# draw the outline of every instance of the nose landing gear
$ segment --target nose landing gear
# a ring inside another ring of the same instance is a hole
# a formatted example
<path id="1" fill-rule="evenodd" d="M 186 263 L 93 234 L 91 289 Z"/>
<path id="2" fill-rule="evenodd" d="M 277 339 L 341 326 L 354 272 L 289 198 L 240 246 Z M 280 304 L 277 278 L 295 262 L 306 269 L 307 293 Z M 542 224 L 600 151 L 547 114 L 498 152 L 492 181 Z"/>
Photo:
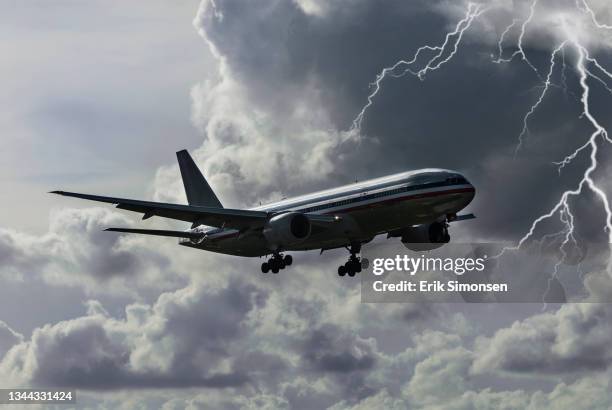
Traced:
<path id="1" fill-rule="evenodd" d="M 342 277 L 348 274 L 348 276 L 353 277 L 358 273 L 365 269 L 369 266 L 369 262 L 367 258 L 361 258 L 356 255 L 360 252 L 361 244 L 352 244 L 350 248 L 348 246 L 347 249 L 351 254 L 348 261 L 345 264 L 338 267 L 338 275 Z"/>
<path id="2" fill-rule="evenodd" d="M 276 275 L 279 271 L 292 264 L 292 255 L 283 255 L 279 253 L 275 253 L 267 262 L 262 263 L 261 268 L 262 273 L 267 273 L 270 271 Z"/>

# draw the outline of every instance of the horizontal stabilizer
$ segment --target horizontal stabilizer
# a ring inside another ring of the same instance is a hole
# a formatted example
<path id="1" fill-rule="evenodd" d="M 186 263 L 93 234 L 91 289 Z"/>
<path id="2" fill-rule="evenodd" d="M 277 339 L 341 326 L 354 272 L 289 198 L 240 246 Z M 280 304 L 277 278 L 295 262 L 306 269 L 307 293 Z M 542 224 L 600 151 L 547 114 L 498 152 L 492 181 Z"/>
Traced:
<path id="1" fill-rule="evenodd" d="M 158 236 L 173 237 L 193 239 L 201 239 L 204 235 L 203 233 L 188 231 L 159 230 L 145 229 L 118 228 L 117 228 L 108 228 L 104 231 L 127 233 L 131 233 L 151 235 Z"/>

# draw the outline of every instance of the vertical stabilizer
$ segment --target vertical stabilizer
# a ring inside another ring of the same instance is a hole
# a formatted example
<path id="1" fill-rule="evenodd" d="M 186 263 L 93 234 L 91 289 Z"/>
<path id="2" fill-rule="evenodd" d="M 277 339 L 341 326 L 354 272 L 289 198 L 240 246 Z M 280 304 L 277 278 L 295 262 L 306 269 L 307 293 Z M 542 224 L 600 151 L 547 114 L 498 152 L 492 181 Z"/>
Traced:
<path id="1" fill-rule="evenodd" d="M 223 208 L 221 203 L 207 182 L 187 150 L 182 150 L 176 153 L 184 186 L 189 205 Z"/>

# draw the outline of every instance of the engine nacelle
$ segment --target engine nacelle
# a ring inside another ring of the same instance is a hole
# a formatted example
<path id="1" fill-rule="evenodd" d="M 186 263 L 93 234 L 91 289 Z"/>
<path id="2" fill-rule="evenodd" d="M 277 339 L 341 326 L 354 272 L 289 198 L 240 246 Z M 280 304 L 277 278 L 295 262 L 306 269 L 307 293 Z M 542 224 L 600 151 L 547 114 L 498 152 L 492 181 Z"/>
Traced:
<path id="1" fill-rule="evenodd" d="M 274 248 L 284 248 L 301 242 L 305 240 L 310 236 L 311 230 L 311 223 L 307 216 L 298 212 L 290 212 L 272 217 L 267 223 L 263 230 L 263 235 Z"/>
<path id="2" fill-rule="evenodd" d="M 450 241 L 450 237 L 448 233 L 447 227 L 445 222 L 434 222 L 430 224 L 424 224 L 402 229 L 397 236 L 401 236 L 401 241 L 404 245 L 407 248 L 414 251 L 426 251 L 435 249 L 442 246 Z"/>

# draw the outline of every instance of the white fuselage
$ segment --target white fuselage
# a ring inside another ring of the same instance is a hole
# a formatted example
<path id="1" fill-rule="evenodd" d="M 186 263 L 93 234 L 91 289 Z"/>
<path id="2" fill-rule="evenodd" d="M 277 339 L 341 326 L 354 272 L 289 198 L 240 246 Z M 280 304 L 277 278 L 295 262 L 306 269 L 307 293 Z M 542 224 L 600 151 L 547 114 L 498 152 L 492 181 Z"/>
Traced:
<path id="1" fill-rule="evenodd" d="M 421 169 L 369 180 L 283 200 L 251 209 L 276 214 L 293 211 L 309 214 L 341 216 L 341 221 L 332 229 L 315 230 L 304 240 L 282 250 L 301 250 L 335 248 L 357 242 L 367 242 L 377 235 L 410 226 L 433 222 L 457 213 L 468 205 L 475 195 L 475 189 L 460 173 L 442 169 Z M 205 239 L 197 244 L 187 240 L 180 240 L 181 245 L 222 253 L 245 256 L 259 256 L 270 254 L 273 249 L 262 234 L 255 233 L 244 235 L 234 229 L 197 227 L 206 233 Z"/>

